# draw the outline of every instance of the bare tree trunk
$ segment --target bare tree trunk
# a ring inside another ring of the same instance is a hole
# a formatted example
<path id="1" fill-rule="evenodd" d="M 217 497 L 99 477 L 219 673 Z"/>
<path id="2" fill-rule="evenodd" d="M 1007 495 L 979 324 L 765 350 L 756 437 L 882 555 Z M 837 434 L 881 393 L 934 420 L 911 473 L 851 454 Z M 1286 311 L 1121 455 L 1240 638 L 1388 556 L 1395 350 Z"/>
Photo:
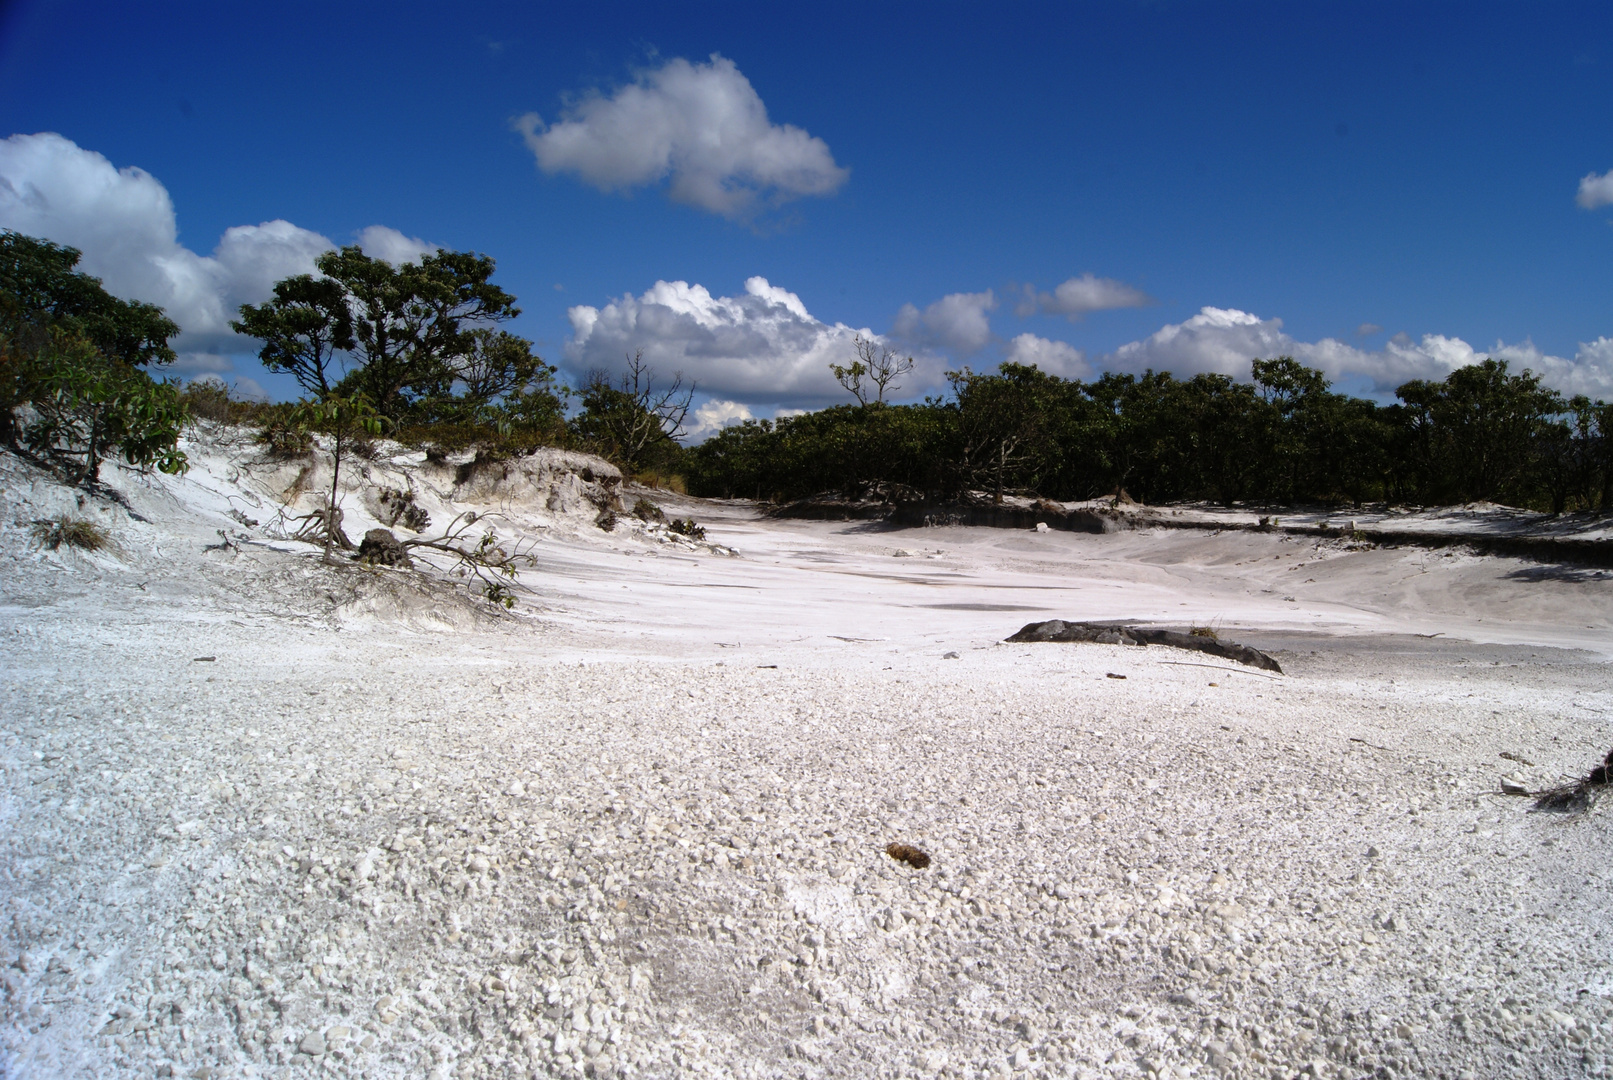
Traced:
<path id="1" fill-rule="evenodd" d="M 342 445 L 341 429 L 339 423 L 334 436 L 333 475 L 331 492 L 326 515 L 326 534 L 323 559 L 327 563 L 332 562 L 331 551 L 337 527 L 336 506 Z"/>

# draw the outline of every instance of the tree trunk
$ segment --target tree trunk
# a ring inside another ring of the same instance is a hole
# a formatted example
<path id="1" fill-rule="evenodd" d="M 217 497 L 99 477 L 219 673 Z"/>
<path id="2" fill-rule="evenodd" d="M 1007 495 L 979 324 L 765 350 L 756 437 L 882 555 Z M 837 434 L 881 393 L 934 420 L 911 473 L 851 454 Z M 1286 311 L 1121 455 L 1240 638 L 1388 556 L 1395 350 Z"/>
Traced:
<path id="1" fill-rule="evenodd" d="M 326 515 L 326 535 L 323 559 L 327 563 L 332 562 L 331 551 L 337 527 L 336 516 L 336 505 L 342 444 L 341 430 L 339 422 L 334 437 L 333 470 L 332 488 Z"/>

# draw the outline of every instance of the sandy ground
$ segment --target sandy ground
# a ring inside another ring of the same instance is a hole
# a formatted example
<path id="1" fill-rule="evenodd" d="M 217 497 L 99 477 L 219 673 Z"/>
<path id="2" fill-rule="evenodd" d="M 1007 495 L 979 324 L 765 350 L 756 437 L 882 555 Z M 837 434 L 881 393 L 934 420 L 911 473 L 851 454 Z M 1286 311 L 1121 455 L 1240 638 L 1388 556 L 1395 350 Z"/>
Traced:
<path id="1" fill-rule="evenodd" d="M 1250 533 L 1140 532 L 1095 536 L 762 520 L 749 508 L 651 496 L 706 523 L 713 543 L 698 548 L 643 529 L 604 535 L 579 516 L 500 504 L 539 545 L 515 616 L 495 617 L 467 593 L 403 572 L 324 568 L 304 549 L 223 516 L 264 497 L 244 447 L 207 445 L 184 481 L 111 475 L 141 517 L 86 504 L 8 459 L 0 483 L 0 851 L 0 1076 L 940 1076 L 1559 1077 L 1613 1075 L 1613 911 L 1606 814 L 1544 815 L 1496 792 L 1506 774 L 1537 787 L 1586 771 L 1613 743 L 1613 578 L 1571 567 Z M 1000 643 L 1025 622 L 1053 617 L 1211 625 L 1280 659 L 1281 678 L 1193 653 L 1115 646 Z M 69 510 L 108 521 L 120 546 L 97 555 L 39 551 L 25 522 Z M 933 865 L 914 871 L 882 853 L 893 840 L 924 848 Z M 421 492 L 438 521 L 455 507 L 442 487 Z"/>

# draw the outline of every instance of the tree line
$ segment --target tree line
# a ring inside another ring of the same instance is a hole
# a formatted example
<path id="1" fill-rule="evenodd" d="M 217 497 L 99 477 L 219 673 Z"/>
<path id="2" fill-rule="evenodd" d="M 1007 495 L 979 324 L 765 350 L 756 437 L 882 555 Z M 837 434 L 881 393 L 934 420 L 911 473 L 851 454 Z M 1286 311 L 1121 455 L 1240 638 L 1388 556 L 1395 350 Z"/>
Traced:
<path id="1" fill-rule="evenodd" d="M 1089 382 L 1062 379 L 1031 366 L 1006 363 L 993 372 L 949 371 L 951 394 L 912 405 L 863 403 L 729 428 L 686 453 L 683 464 L 691 492 L 701 495 L 789 500 L 831 492 L 850 498 L 955 498 L 972 490 L 999 500 L 1009 492 L 1069 501 L 1126 494 L 1144 503 L 1201 500 L 1223 503 L 1358 505 L 1370 501 L 1426 505 L 1492 501 L 1558 512 L 1613 509 L 1613 406 L 1581 396 L 1563 398 L 1530 371 L 1512 372 L 1505 360 L 1489 359 L 1454 371 L 1443 381 L 1415 380 L 1396 389 L 1396 403 L 1384 405 L 1334 391 L 1323 373 L 1286 356 L 1252 361 L 1249 383 L 1214 373 L 1179 380 L 1167 372 L 1108 374 Z"/>
<path id="2" fill-rule="evenodd" d="M 683 480 L 693 495 L 785 500 L 830 493 L 853 498 L 950 499 L 971 491 L 1076 500 L 1125 494 L 1142 501 L 1344 505 L 1375 501 L 1426 505 L 1493 501 L 1557 512 L 1613 510 L 1613 405 L 1544 388 L 1537 374 L 1492 358 L 1455 371 L 1442 381 L 1408 381 L 1388 405 L 1336 392 L 1323 374 L 1288 357 L 1253 360 L 1247 383 L 1222 375 L 1106 374 L 1090 382 L 1063 379 L 1026 364 L 948 372 L 950 393 L 905 406 L 887 403 L 913 362 L 860 338 L 850 364 L 829 366 L 856 403 L 773 421 L 746 421 L 688 449 L 679 442 L 695 388 L 675 374 L 667 382 L 634 355 L 619 378 L 594 370 L 573 390 L 506 324 L 520 313 L 514 297 L 492 282 L 495 260 L 477 253 L 443 250 L 397 266 L 348 247 L 321 255 L 316 270 L 279 281 L 264 304 L 242 306 L 233 328 L 259 341 L 264 367 L 291 375 L 305 395 L 301 402 L 261 406 L 229 400 L 218 388 L 153 378 L 173 357 L 178 327 L 153 305 L 119 300 L 77 267 L 79 251 L 39 239 L 0 231 L 0 441 L 63 461 L 76 481 L 93 481 L 108 455 L 175 472 L 186 466 L 178 436 L 194 414 L 257 423 L 271 447 L 300 454 L 314 431 L 360 447 L 380 431 L 409 445 L 507 456 L 545 444 L 595 451 L 647 480 Z"/>
<path id="3" fill-rule="evenodd" d="M 683 452 L 677 440 L 695 388 L 677 376 L 664 382 L 636 356 L 618 380 L 605 371 L 590 372 L 579 389 L 564 386 L 527 341 L 503 328 L 520 313 L 513 296 L 492 282 L 495 260 L 479 253 L 442 250 L 396 266 L 351 246 L 319 256 L 316 272 L 279 280 L 265 303 L 242 306 L 231 328 L 260 342 L 259 357 L 267 370 L 292 376 L 304 396 L 297 403 L 261 404 L 233 400 L 217 386 L 158 378 L 176 356 L 170 343 L 180 330 L 157 306 L 112 297 L 98 279 L 78 269 L 79 250 L 5 230 L 0 235 L 0 444 L 32 452 L 62 467 L 73 482 L 94 483 L 109 455 L 176 473 L 187 466 L 178 442 L 186 423 L 197 417 L 258 424 L 272 452 L 304 454 L 315 432 L 332 439 L 338 459 L 383 433 L 407 444 L 506 456 L 544 445 L 569 446 L 602 454 L 640 474 L 671 476 Z"/>

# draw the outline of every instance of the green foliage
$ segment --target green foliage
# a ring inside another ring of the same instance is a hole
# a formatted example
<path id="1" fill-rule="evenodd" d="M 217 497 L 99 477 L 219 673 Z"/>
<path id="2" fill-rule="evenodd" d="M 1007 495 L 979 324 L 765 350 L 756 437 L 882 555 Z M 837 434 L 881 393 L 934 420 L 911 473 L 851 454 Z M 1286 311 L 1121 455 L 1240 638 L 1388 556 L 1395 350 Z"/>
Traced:
<path id="1" fill-rule="evenodd" d="M 685 386 L 679 373 L 668 386 L 656 386 L 655 374 L 638 355 L 631 357 L 619 384 L 613 384 L 602 370 L 591 372 L 581 393 L 582 411 L 570 421 L 571 436 L 584 448 L 609 459 L 631 473 L 672 473 L 677 471 L 684 450 L 678 442 L 695 388 L 693 384 Z"/>
<path id="2" fill-rule="evenodd" d="M 397 267 L 350 247 L 319 257 L 320 276 L 302 275 L 277 282 L 273 299 L 259 306 L 244 305 L 233 328 L 263 341 L 259 356 L 268 369 L 292 374 L 306 393 L 316 400 L 365 398 L 406 442 L 450 448 L 490 444 L 528 448 L 565 440 L 565 389 L 555 381 L 556 370 L 533 353 L 531 343 L 494 325 L 519 315 L 513 297 L 489 282 L 496 264 L 488 256 L 443 250 Z M 353 366 L 338 379 L 335 365 L 345 357 Z"/>
<path id="3" fill-rule="evenodd" d="M 280 460 L 293 460 L 307 456 L 313 450 L 313 436 L 306 426 L 302 426 L 292 420 L 293 408 L 280 406 L 264 412 L 260 419 L 262 423 L 256 440 L 266 447 L 270 456 Z"/>
<path id="4" fill-rule="evenodd" d="M 47 343 L 23 369 L 23 380 L 36 416 L 22 436 L 29 449 L 76 459 L 74 482 L 95 482 L 101 463 L 110 453 L 119 453 L 133 465 L 154 466 L 164 473 L 181 474 L 188 466 L 185 454 L 176 446 L 188 415 L 174 383 L 158 383 L 138 369 L 102 354 L 88 339 L 53 328 Z"/>
<path id="5" fill-rule="evenodd" d="M 53 328 L 70 336 L 81 337 L 106 358 L 134 367 L 168 364 L 176 357 L 168 342 L 180 330 L 158 307 L 150 304 L 122 300 L 109 294 L 98 279 L 74 269 L 82 254 L 76 249 L 9 231 L 0 231 L 0 336 L 27 352 L 31 330 L 36 336 L 32 343 L 35 348 L 44 344 L 42 333 Z"/>
<path id="6" fill-rule="evenodd" d="M 1288 357 L 1254 361 L 1249 384 L 1211 373 L 1180 381 L 1168 373 L 1107 374 L 1089 383 L 1062 380 L 1031 367 L 1007 364 L 992 373 L 951 372 L 951 399 L 907 406 L 842 406 L 800 416 L 731 426 L 685 454 L 690 492 L 705 496 L 792 499 L 831 492 L 852 498 L 952 497 L 965 490 L 1034 493 L 1055 499 L 1085 499 L 1127 493 L 1147 503 L 1199 499 L 1224 502 L 1340 505 L 1375 500 L 1426 503 L 1491 499 L 1556 511 L 1613 507 L 1613 406 L 1581 397 L 1567 402 L 1543 387 L 1532 373 L 1512 375 L 1504 362 L 1492 360 L 1460 370 L 1441 383 L 1408 383 L 1388 408 L 1332 391 L 1324 375 Z"/>
<path id="7" fill-rule="evenodd" d="M 169 363 L 175 356 L 167 341 L 179 328 L 155 306 L 122 300 L 107 293 L 99 280 L 74 269 L 81 255 L 77 250 L 12 232 L 0 232 L 0 441 L 67 460 L 75 482 L 95 482 L 103 459 L 118 452 L 134 465 L 152 465 L 170 474 L 184 471 L 187 459 L 176 446 L 187 414 L 176 387 L 155 381 L 141 369 L 142 365 Z M 19 425 L 18 407 L 32 406 L 32 418 Z"/>
<path id="8" fill-rule="evenodd" d="M 341 463 L 345 452 L 364 439 L 380 435 L 387 422 L 362 393 L 346 396 L 333 393 L 319 400 L 299 402 L 288 418 L 289 425 L 302 432 L 319 431 L 332 437 L 332 477 L 330 493 L 326 507 L 318 518 L 318 535 L 323 540 L 326 560 L 330 559 L 332 545 L 351 546 L 341 530 L 341 513 L 337 504 Z"/>
<path id="9" fill-rule="evenodd" d="M 397 421 L 421 400 L 440 396 L 445 388 L 475 380 L 490 361 L 511 367 L 511 336 L 494 334 L 488 325 L 517 317 L 514 297 L 489 282 L 495 266 L 492 258 L 474 253 L 442 250 L 397 268 L 352 246 L 321 256 L 316 264 L 320 272 L 342 289 L 353 314 L 351 331 L 357 367 L 336 386 L 342 395 L 365 394 L 381 414 Z M 479 404 L 474 390 L 468 398 Z"/>
<path id="10" fill-rule="evenodd" d="M 235 331 L 264 341 L 258 357 L 267 370 L 291 374 L 306 393 L 322 398 L 332 393 L 331 367 L 337 354 L 355 346 L 353 319 L 345 288 L 336 280 L 303 274 L 276 283 L 273 298 L 261 305 L 241 305 L 241 318 L 230 324 Z"/>
<path id="11" fill-rule="evenodd" d="M 704 540 L 706 536 L 706 529 L 691 519 L 674 518 L 667 523 L 668 531 L 696 540 Z"/>
<path id="12" fill-rule="evenodd" d="M 1539 376 L 1530 371 L 1511 375 L 1506 361 L 1488 359 L 1456 370 L 1441 384 L 1419 380 L 1403 384 L 1395 393 L 1403 401 L 1409 471 L 1421 502 L 1501 500 L 1525 501 L 1538 478 L 1533 452 L 1551 437 L 1551 421 L 1569 408 L 1559 394 L 1541 386 Z"/>
<path id="13" fill-rule="evenodd" d="M 93 522 L 63 515 L 54 519 L 40 520 L 32 522 L 32 531 L 37 541 L 50 550 L 57 550 L 63 545 L 89 551 L 98 551 L 111 545 L 111 536 L 105 528 Z"/>

